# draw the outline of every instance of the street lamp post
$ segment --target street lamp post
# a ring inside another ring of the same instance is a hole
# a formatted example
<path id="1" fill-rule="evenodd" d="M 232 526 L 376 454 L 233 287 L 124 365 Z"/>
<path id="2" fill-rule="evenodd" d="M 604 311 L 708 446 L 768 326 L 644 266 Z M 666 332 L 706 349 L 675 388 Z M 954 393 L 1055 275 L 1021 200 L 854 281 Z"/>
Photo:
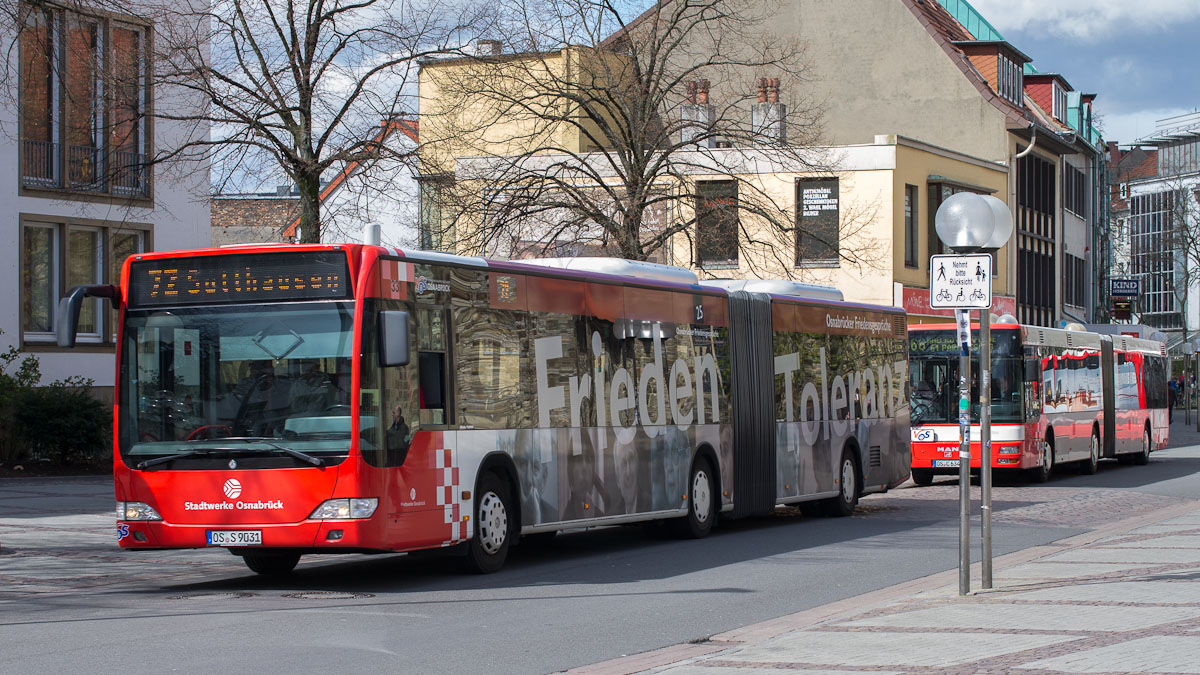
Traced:
<path id="1" fill-rule="evenodd" d="M 960 326 L 966 323 L 965 338 L 959 338 L 962 342 L 959 364 L 959 425 L 960 437 L 959 460 L 960 493 L 959 580 L 959 595 L 967 595 L 970 591 L 970 455 L 970 350 L 969 309 L 956 309 Z M 980 250 L 990 243 L 995 229 L 995 213 L 991 205 L 979 195 L 965 192 L 952 195 L 944 201 L 935 214 L 935 228 L 939 238 L 949 248 L 957 253 L 972 253 Z M 981 341 L 981 352 L 990 351 L 990 344 Z M 981 313 L 986 314 L 990 308 L 982 308 Z M 990 405 L 990 395 L 986 401 Z M 985 462 L 981 460 L 981 468 Z"/>

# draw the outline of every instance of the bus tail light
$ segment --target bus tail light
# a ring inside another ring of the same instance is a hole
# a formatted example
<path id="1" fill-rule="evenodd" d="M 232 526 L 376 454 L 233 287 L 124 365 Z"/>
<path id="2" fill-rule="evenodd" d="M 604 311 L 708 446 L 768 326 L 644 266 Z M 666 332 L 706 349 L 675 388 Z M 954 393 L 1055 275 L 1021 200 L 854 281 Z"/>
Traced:
<path id="1" fill-rule="evenodd" d="M 314 510 L 310 516 L 311 519 L 366 519 L 372 516 L 378 505 L 378 498 L 351 498 L 347 499 L 332 499 L 324 502 Z"/>
<path id="2" fill-rule="evenodd" d="M 116 514 L 117 520 L 126 521 L 161 521 L 162 517 L 150 505 L 140 502 L 117 502 Z"/>

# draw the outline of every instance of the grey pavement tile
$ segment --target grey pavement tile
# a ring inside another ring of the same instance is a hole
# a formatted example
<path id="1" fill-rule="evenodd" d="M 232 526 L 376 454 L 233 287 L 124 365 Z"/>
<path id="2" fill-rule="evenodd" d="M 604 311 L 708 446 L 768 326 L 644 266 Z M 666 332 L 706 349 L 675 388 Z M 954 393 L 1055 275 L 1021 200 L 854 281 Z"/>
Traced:
<path id="1" fill-rule="evenodd" d="M 1088 563 L 1045 561 L 1039 561 L 1014 566 L 996 571 L 993 575 L 998 579 L 1018 579 L 1022 580 L 1039 579 L 1075 579 L 1084 577 L 1136 570 L 1146 568 L 1146 564 L 1116 563 Z"/>
<path id="2" fill-rule="evenodd" d="M 743 668 L 726 665 L 702 665 L 694 663 L 686 663 L 682 665 L 672 665 L 663 670 L 656 669 L 643 671 L 657 675 L 783 675 L 796 675 L 797 671 L 790 668 L 771 668 L 766 665 L 747 665 Z M 853 673 L 862 673 L 862 670 L 803 670 L 804 675 L 849 675 Z M 872 670 L 877 675 L 900 675 L 898 671 Z"/>
<path id="3" fill-rule="evenodd" d="M 796 631 L 761 643 L 722 653 L 719 660 L 761 663 L 798 663 L 844 667 L 869 666 L 890 667 L 949 667 L 1035 648 L 1058 644 L 1080 638 L 1073 635 L 1039 634 L 908 632 L 899 633 L 881 632 L 852 632 Z"/>
<path id="4" fill-rule="evenodd" d="M 1173 535 L 1140 540 L 1115 543 L 1107 546 L 1125 548 L 1187 548 L 1200 550 L 1200 535 Z"/>
<path id="5" fill-rule="evenodd" d="M 1005 599 L 1035 601 L 1131 602 L 1153 604 L 1200 604 L 1200 584 L 1183 581 L 1160 580 L 1156 577 L 1144 579 L 1103 581 L 1066 585 L 1043 589 L 1005 593 Z"/>
<path id="6" fill-rule="evenodd" d="M 1200 673 L 1200 636 L 1153 636 L 1028 663 L 1014 667 L 1026 669 L 1054 670 L 1075 673 L 1129 672 L 1170 673 Z"/>
<path id="7" fill-rule="evenodd" d="M 1186 621 L 1200 617 L 1200 607 L 1135 607 L 1111 606 L 969 604 L 923 609 L 852 621 L 838 625 L 925 628 L 940 628 L 953 627 L 1003 630 L 1022 629 L 1061 631 L 1119 631 L 1143 629 L 1166 623 Z"/>
<path id="8" fill-rule="evenodd" d="M 1155 564 L 1200 563 L 1200 550 L 1176 549 L 1156 549 L 1106 548 L 1089 547 L 1074 549 L 1042 558 L 1043 561 L 1099 563 L 1136 563 Z"/>

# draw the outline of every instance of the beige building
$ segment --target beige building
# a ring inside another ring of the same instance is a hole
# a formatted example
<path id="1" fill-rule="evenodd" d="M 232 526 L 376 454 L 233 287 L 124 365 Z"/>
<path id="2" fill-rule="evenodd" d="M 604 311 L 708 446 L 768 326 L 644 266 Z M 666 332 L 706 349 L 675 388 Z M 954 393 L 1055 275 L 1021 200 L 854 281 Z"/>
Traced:
<path id="1" fill-rule="evenodd" d="M 686 195 L 656 216 L 671 222 L 694 222 L 695 231 L 672 236 L 662 260 L 696 269 L 704 277 L 785 277 L 837 286 L 849 300 L 904 306 L 914 321 L 946 320 L 950 313 L 929 310 L 929 255 L 942 252 L 933 227 L 933 216 L 943 199 L 960 190 L 995 195 L 1011 206 L 1016 223 L 1013 239 L 997 254 L 993 314 L 1012 314 L 1027 323 L 1051 325 L 1064 318 L 1064 300 L 1084 312 L 1080 283 L 1087 276 L 1063 273 L 1064 259 L 1083 261 L 1095 236 L 1087 227 L 1097 218 L 1090 206 L 1066 212 L 1062 188 L 1069 164 L 1079 173 L 1090 171 L 1086 153 L 1091 146 L 1070 130 L 1071 113 L 1090 122 L 1091 96 L 1064 98 L 1070 87 L 1064 78 L 1029 76 L 1037 91 L 1027 91 L 1024 71 L 1030 59 L 994 33 L 977 38 L 935 0 L 858 0 L 851 2 L 799 0 L 778 6 L 762 29 L 801 40 L 805 46 L 804 86 L 778 89 L 779 103 L 797 108 L 821 102 L 820 170 L 789 171 L 786 162 L 753 162 L 761 149 L 752 144 L 705 149 L 706 159 L 726 163 L 723 172 L 694 170 L 662 188 Z M 497 160 L 537 141 L 549 148 L 539 157 L 549 166 L 557 162 L 555 147 L 574 154 L 575 161 L 590 161 L 587 140 L 567 127 L 534 127 L 537 106 L 528 106 L 520 117 L 480 126 L 487 113 L 443 95 L 446 82 L 461 88 L 480 64 L 509 64 L 515 74 L 541 68 L 558 73 L 573 73 L 571 59 L 595 58 L 589 50 L 575 48 L 551 55 L 489 54 L 479 58 L 425 64 L 421 72 L 420 107 L 423 135 L 448 119 L 469 133 L 452 134 L 453 143 L 423 147 L 423 229 L 436 229 L 445 236 L 433 243 L 462 252 L 502 254 L 471 238 L 485 217 L 462 207 L 448 213 L 440 196 L 456 189 L 467 195 L 485 195 Z M 710 255 L 704 228 L 723 219 L 704 216 L 729 201 L 748 198 L 737 191 L 764 194 L 781 215 L 771 223 L 746 223 L 722 236 L 742 238 L 736 255 Z M 717 106 L 737 96 L 730 84 L 713 86 L 710 96 Z M 689 99 L 663 116 L 689 115 Z M 1095 173 L 1087 173 L 1084 190 L 1099 191 Z M 549 112 L 563 102 L 544 99 L 537 103 Z M 957 2 L 956 12 L 972 11 L 966 2 Z M 598 173 L 599 181 L 616 180 L 615 174 Z"/>

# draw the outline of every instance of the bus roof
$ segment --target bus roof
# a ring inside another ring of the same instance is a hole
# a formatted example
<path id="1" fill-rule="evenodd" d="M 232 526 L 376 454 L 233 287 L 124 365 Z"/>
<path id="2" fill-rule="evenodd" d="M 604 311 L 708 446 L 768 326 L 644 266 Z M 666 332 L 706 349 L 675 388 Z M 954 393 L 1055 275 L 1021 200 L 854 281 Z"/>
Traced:
<path id="1" fill-rule="evenodd" d="M 1068 347 L 1098 347 L 1102 341 L 1110 341 L 1117 350 L 1128 352 L 1130 351 L 1166 355 L 1166 347 L 1162 342 L 1129 336 L 1100 334 L 1086 331 L 1006 323 L 990 325 L 990 330 L 1020 330 L 1023 344 Z M 909 327 L 909 331 L 956 331 L 956 325 L 952 323 L 940 323 L 938 324 L 917 324 Z M 973 331 L 979 329 L 979 323 L 970 324 Z"/>

